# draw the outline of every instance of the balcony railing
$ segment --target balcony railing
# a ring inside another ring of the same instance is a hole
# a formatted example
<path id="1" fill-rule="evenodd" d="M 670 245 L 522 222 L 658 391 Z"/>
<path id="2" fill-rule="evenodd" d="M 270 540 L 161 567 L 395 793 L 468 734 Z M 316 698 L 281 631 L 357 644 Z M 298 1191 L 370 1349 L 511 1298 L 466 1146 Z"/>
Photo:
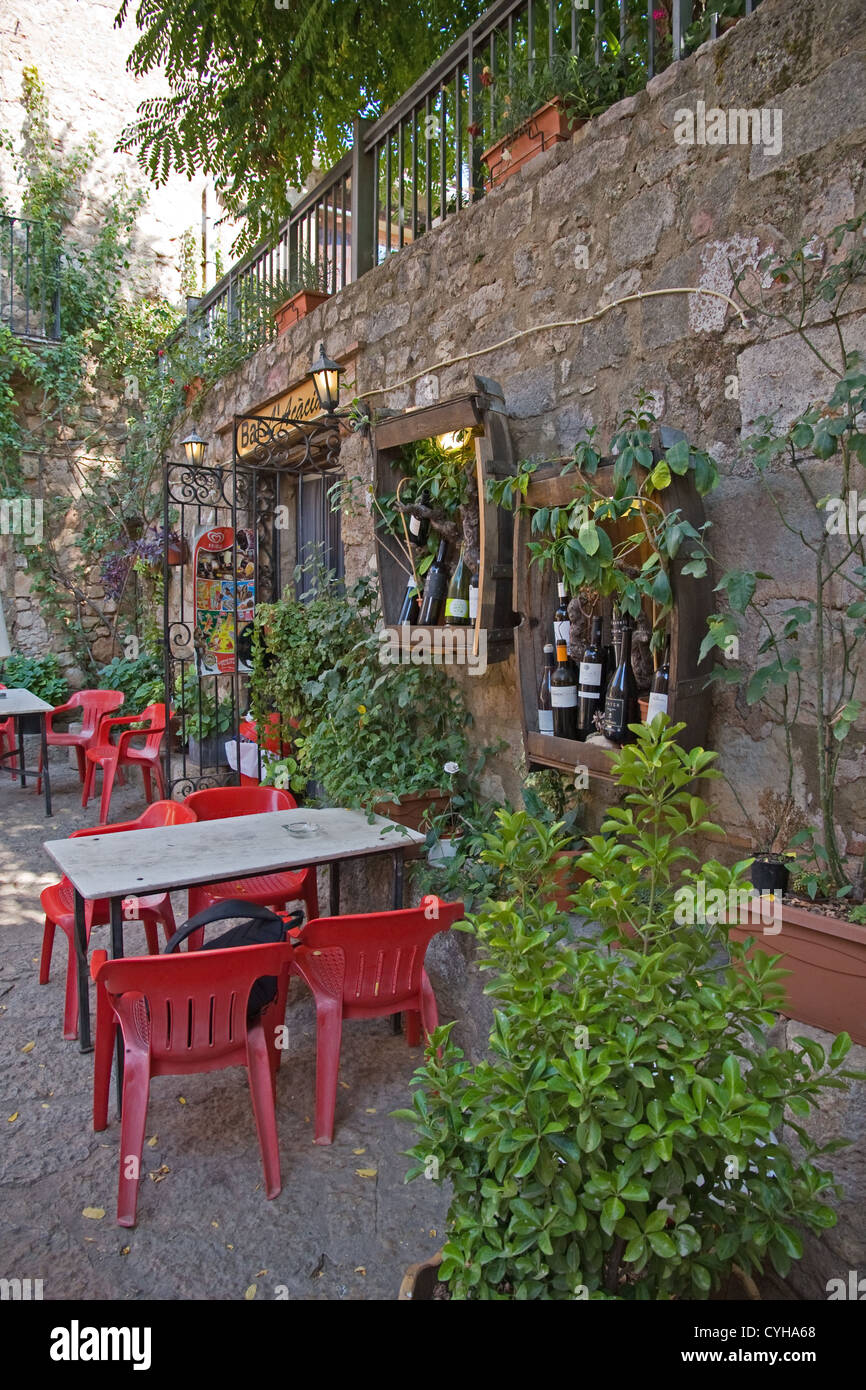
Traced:
<path id="1" fill-rule="evenodd" d="M 518 71 L 530 77 L 559 56 L 578 55 L 596 66 L 627 65 L 632 84 L 647 80 L 684 55 L 687 34 L 695 23 L 700 25 L 699 37 L 717 38 L 721 26 L 752 13 L 759 0 L 717 0 L 726 17 L 712 10 L 713 0 L 670 0 L 666 10 L 656 0 L 499 0 L 386 112 L 374 121 L 356 121 L 353 149 L 298 203 L 272 243 L 261 243 L 204 297 L 195 310 L 198 331 L 206 333 L 221 313 L 253 347 L 273 332 L 271 314 L 305 260 L 316 263 L 329 292 L 334 293 L 483 195 L 482 154 L 494 141 L 510 82 Z"/>
<path id="2" fill-rule="evenodd" d="M 3 214 L 0 218 L 0 322 L 19 338 L 37 341 L 59 341 L 61 334 L 60 273 L 60 253 L 54 236 L 43 222 Z"/>

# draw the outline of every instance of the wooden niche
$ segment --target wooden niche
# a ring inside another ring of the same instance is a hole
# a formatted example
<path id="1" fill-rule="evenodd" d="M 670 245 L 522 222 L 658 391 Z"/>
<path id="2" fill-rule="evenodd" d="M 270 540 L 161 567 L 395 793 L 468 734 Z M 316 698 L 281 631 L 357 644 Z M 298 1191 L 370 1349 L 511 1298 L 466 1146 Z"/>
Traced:
<path id="1" fill-rule="evenodd" d="M 372 429 L 374 460 L 374 487 L 376 495 L 393 494 L 404 475 L 399 468 L 402 446 L 451 432 L 470 429 L 474 431 L 475 469 L 479 516 L 478 565 L 469 565 L 478 576 L 478 607 L 474 630 L 475 652 L 482 629 L 486 632 L 488 664 L 504 660 L 513 650 L 515 618 L 512 605 L 514 577 L 513 564 L 514 531 L 512 514 L 485 500 L 485 480 L 515 473 L 515 461 L 501 385 L 489 379 L 475 376 L 476 391 L 380 420 Z M 383 618 L 386 626 L 396 626 L 404 596 L 409 572 L 406 564 L 400 564 L 406 546 L 379 521 L 376 528 L 376 546 Z"/>
<path id="2" fill-rule="evenodd" d="M 531 512 L 515 518 L 515 565 L 514 604 L 518 619 L 516 646 L 525 753 L 529 767 L 552 767 L 571 773 L 579 764 L 588 768 L 589 776 L 612 782 L 610 767 L 613 751 L 600 745 L 540 734 L 537 721 L 537 694 L 543 668 L 543 645 L 552 640 L 552 621 L 557 602 L 557 575 L 530 562 Z M 699 664 L 696 658 L 714 608 L 711 577 L 698 578 L 681 574 L 689 553 L 677 555 L 669 570 L 674 604 L 667 621 L 670 647 L 669 715 L 673 722 L 686 722 L 678 741 L 687 749 L 706 744 L 709 709 L 706 681 L 713 664 L 711 656 Z M 525 497 L 528 508 L 564 506 L 573 500 L 580 487 L 579 471 L 563 475 L 535 475 Z M 668 511 L 677 510 L 698 530 L 706 521 L 703 503 L 690 474 L 673 477 L 669 487 L 653 495 Z M 679 430 L 663 426 L 658 432 L 653 451 L 655 461 L 685 435 Z M 613 492 L 613 461 L 601 465 L 592 480 L 603 494 Z M 625 520 L 605 528 L 615 544 L 635 531 Z M 599 609 L 604 621 L 603 640 L 608 643 L 612 605 L 607 598 Z M 639 567 L 651 552 L 648 543 L 639 551 L 635 551 L 629 562 Z"/>

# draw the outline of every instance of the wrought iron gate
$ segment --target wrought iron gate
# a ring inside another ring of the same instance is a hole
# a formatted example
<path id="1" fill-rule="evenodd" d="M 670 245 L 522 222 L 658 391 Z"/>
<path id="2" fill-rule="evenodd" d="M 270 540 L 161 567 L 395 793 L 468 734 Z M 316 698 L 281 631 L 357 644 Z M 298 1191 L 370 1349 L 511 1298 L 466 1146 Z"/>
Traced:
<path id="1" fill-rule="evenodd" d="M 239 782 L 241 762 L 241 721 L 249 703 L 251 612 L 259 603 L 276 601 L 298 565 L 317 554 L 324 566 L 342 575 L 342 548 L 338 513 L 331 512 L 328 484 L 339 476 L 339 422 L 329 417 L 309 423 L 286 418 L 245 415 L 234 417 L 232 462 L 224 464 L 164 462 L 163 532 L 181 537 L 181 564 L 169 565 L 169 544 L 165 546 L 163 616 L 166 702 L 175 714 L 164 752 L 167 796 L 182 797 L 198 789 Z M 235 745 L 234 770 L 227 767 L 227 743 Z"/>

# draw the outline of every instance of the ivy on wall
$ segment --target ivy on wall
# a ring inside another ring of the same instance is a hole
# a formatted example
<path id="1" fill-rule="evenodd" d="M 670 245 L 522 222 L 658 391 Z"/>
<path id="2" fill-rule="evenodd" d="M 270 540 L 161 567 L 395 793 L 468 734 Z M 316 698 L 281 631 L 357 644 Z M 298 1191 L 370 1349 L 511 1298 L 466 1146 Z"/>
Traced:
<path id="1" fill-rule="evenodd" d="M 88 678 L 96 674 L 95 646 L 129 654 L 128 636 L 134 635 L 145 650 L 156 651 L 160 638 L 154 618 L 160 598 L 161 460 L 187 402 L 184 386 L 201 377 L 196 414 L 208 389 L 255 350 L 267 334 L 267 316 L 256 316 L 257 334 L 218 319 L 201 335 L 185 330 L 185 313 L 158 294 L 135 291 L 135 229 L 145 196 L 118 181 L 107 195 L 95 197 L 84 188 L 99 149 L 94 138 L 67 150 L 52 136 L 46 95 L 36 68 L 27 68 L 21 85 L 25 124 L 19 148 L 4 131 L 0 139 L 14 172 L 14 190 L 0 189 L 0 213 L 39 221 L 45 230 L 46 254 L 42 264 L 31 267 L 30 302 L 51 301 L 59 288 L 62 336 L 59 344 L 25 343 L 0 324 L 0 495 L 9 499 L 29 494 L 43 500 L 43 537 L 39 544 L 21 546 L 32 591 L 55 645 L 65 648 Z"/>

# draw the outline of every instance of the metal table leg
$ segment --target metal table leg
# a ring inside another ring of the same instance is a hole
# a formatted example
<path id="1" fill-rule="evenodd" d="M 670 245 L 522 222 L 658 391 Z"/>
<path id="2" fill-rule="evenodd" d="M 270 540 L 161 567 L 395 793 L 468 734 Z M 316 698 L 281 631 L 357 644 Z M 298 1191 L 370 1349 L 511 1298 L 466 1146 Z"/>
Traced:
<path id="1" fill-rule="evenodd" d="M 84 900 L 78 891 L 74 889 L 74 933 L 77 969 L 77 979 L 79 1010 L 78 1032 L 79 1036 L 79 1048 L 82 1053 L 92 1051 L 88 974 L 88 968 Z"/>
<path id="2" fill-rule="evenodd" d="M 46 721 L 46 716 L 44 712 L 41 717 L 41 746 L 45 808 L 46 817 L 52 817 L 52 809 L 50 779 L 48 756 Z"/>
<path id="3" fill-rule="evenodd" d="M 340 861 L 332 860 L 329 866 L 329 894 L 330 900 L 328 913 L 332 916 L 340 916 Z"/>
<path id="4" fill-rule="evenodd" d="M 395 910 L 404 907 L 404 859 L 402 850 L 395 850 L 392 855 L 393 872 L 392 895 L 392 905 Z M 396 1035 L 401 1034 L 403 1014 L 397 1013 L 392 1016 L 392 1032 Z"/>
<path id="5" fill-rule="evenodd" d="M 122 909 L 123 899 L 115 897 L 110 900 L 110 918 L 111 952 L 112 958 L 119 959 L 124 956 L 123 929 L 123 913 Z M 119 1026 L 116 1032 L 115 1072 L 117 1117 L 121 1117 L 124 1058 L 124 1049 L 122 1032 Z"/>
<path id="6" fill-rule="evenodd" d="M 16 716 L 16 730 L 19 758 L 19 781 L 22 788 L 26 788 L 26 777 L 25 754 L 24 740 L 21 723 L 22 716 Z"/>

